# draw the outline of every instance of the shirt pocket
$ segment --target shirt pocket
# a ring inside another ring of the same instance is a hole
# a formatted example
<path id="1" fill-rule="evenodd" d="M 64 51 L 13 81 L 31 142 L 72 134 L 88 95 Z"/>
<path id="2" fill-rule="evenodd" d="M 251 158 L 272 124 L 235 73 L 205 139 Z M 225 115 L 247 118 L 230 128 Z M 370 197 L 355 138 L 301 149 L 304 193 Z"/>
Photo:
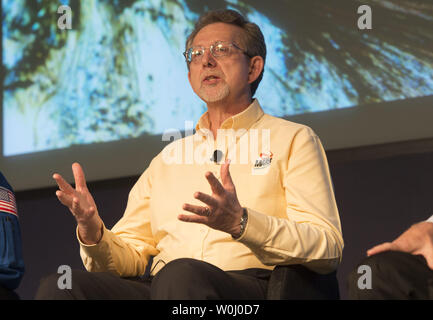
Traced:
<path id="1" fill-rule="evenodd" d="M 243 207 L 248 207 L 257 211 L 274 215 L 276 210 L 282 209 L 280 207 L 284 206 L 285 193 L 283 188 L 282 181 L 279 170 L 276 163 L 272 163 L 268 168 L 262 169 L 261 174 L 253 174 L 251 165 L 240 171 L 236 178 L 235 184 L 236 190 L 240 203 Z"/>

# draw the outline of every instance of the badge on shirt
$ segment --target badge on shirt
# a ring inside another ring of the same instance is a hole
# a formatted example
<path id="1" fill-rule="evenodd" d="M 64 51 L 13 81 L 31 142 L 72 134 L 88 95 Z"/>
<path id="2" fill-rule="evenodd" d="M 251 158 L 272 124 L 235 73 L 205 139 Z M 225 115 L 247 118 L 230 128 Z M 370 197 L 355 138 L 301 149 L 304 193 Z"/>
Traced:
<path id="1" fill-rule="evenodd" d="M 11 191 L 5 188 L 0 186 L 0 212 L 5 212 L 11 214 L 12 214 L 18 217 L 16 203 L 14 195 Z"/>
<path id="2" fill-rule="evenodd" d="M 269 151 L 270 152 L 262 152 L 256 160 L 252 169 L 252 174 L 255 175 L 262 175 L 267 174 L 268 171 L 271 164 L 273 153 Z"/>

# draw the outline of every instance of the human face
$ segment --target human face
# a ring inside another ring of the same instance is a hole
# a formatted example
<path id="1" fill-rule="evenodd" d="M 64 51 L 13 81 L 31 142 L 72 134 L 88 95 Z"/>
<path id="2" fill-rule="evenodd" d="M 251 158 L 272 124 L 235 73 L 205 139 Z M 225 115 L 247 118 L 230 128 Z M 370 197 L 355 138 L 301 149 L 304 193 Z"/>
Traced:
<path id="1" fill-rule="evenodd" d="M 251 99 L 249 83 L 249 58 L 240 50 L 236 48 L 232 48 L 230 55 L 216 58 L 210 53 L 209 47 L 218 41 L 233 43 L 243 49 L 239 37 L 239 33 L 243 32 L 242 28 L 233 25 L 222 23 L 214 23 L 205 27 L 199 31 L 193 40 L 192 46 L 201 46 L 207 48 L 199 63 L 191 63 L 188 75 L 190 83 L 194 91 L 201 99 L 207 103 L 223 102 L 236 103 L 243 99 Z"/>

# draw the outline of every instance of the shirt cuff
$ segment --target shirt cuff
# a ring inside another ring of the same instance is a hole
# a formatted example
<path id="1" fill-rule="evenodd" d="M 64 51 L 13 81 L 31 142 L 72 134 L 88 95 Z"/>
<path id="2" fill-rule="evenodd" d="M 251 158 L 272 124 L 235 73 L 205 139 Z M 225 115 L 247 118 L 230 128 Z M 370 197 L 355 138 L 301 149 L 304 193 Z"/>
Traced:
<path id="1" fill-rule="evenodd" d="M 427 218 L 426 222 L 430 222 L 433 223 L 433 215 L 428 219 Z"/>
<path id="2" fill-rule="evenodd" d="M 79 234 L 78 227 L 77 225 L 76 231 L 76 235 L 81 249 L 85 256 L 90 257 L 99 257 L 108 255 L 110 250 L 110 246 L 109 244 L 112 240 L 112 234 L 105 226 L 103 222 L 102 227 L 102 236 L 99 242 L 95 244 L 86 244 L 81 241 Z"/>
<path id="3" fill-rule="evenodd" d="M 90 244 L 86 244 L 83 242 L 82 241 L 79 234 L 79 228 L 77 224 L 76 231 L 76 236 L 78 240 L 80 245 L 82 246 L 89 247 L 98 245 L 102 240 L 102 239 L 106 233 L 106 229 L 104 224 L 102 221 L 102 225 L 101 230 L 102 234 L 101 238 L 98 243 L 89 245 Z"/>
<path id="4" fill-rule="evenodd" d="M 263 243 L 265 243 L 269 233 L 269 225 L 268 216 L 265 215 L 248 208 L 246 208 L 248 216 L 247 224 L 243 233 L 240 237 L 236 239 L 236 240 L 241 242 L 248 246 L 255 247 L 261 247 Z"/>

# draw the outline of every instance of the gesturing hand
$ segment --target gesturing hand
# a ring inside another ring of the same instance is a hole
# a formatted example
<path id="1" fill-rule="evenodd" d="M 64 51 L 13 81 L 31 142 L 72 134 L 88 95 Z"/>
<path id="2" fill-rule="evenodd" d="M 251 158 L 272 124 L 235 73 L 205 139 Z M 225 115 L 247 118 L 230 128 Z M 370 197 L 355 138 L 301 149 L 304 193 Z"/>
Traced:
<path id="1" fill-rule="evenodd" d="M 75 181 L 75 189 L 67 182 L 63 178 L 60 174 L 55 173 L 53 176 L 60 190 L 55 191 L 60 202 L 68 208 L 76 219 L 78 225 L 80 237 L 84 242 L 89 244 L 98 242 L 101 236 L 102 219 L 99 216 L 95 202 L 87 187 L 84 173 L 81 167 L 78 163 L 73 163 L 72 168 Z"/>
<path id="2" fill-rule="evenodd" d="M 207 172 L 205 176 L 211 187 L 212 195 L 205 194 L 201 192 L 195 192 L 194 197 L 208 206 L 199 206 L 188 204 L 184 204 L 182 208 L 187 211 L 194 213 L 196 215 L 179 215 L 178 219 L 185 222 L 190 222 L 201 223 L 218 230 L 226 232 L 236 237 L 240 232 L 240 220 L 243 213 L 243 209 L 240 204 L 237 197 L 235 187 L 230 174 L 229 169 L 230 162 L 226 161 L 221 167 L 221 173 L 222 185 L 218 180 L 211 172 Z"/>
<path id="3" fill-rule="evenodd" d="M 427 262 L 429 268 L 433 270 L 433 223 L 429 222 L 421 222 L 412 226 L 392 242 L 386 242 L 376 246 L 367 251 L 367 255 L 370 256 L 381 252 L 390 250 L 393 251 L 401 251 L 416 255 L 419 254 L 423 255 Z"/>

